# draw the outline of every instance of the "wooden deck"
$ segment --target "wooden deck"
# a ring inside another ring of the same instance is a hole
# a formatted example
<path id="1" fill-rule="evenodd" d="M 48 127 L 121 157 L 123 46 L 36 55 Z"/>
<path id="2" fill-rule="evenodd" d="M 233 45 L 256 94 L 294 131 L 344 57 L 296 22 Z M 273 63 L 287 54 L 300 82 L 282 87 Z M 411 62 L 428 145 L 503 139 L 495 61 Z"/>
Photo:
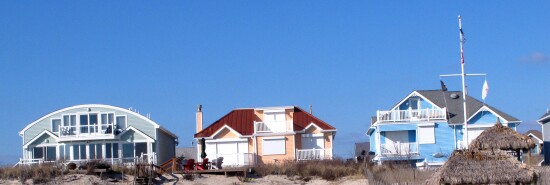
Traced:
<path id="1" fill-rule="evenodd" d="M 204 170 L 195 170 L 179 171 L 172 173 L 175 174 L 180 174 L 184 175 L 191 174 L 224 174 L 226 177 L 228 174 L 241 175 L 242 175 L 243 179 L 246 179 L 247 174 L 250 169 L 251 168 L 238 168 L 234 169 L 224 169 Z"/>

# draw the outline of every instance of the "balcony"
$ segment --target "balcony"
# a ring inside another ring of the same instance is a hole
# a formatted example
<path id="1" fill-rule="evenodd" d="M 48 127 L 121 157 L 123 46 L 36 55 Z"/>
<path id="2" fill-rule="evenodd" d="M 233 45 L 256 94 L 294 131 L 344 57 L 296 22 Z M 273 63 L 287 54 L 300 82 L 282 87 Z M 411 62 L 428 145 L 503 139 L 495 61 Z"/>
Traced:
<path id="1" fill-rule="evenodd" d="M 107 139 L 114 139 L 117 133 L 115 123 L 109 124 L 103 124 L 99 125 L 95 124 L 91 125 L 85 125 L 59 126 L 59 141 L 80 140 L 84 140 Z"/>
<path id="2" fill-rule="evenodd" d="M 288 132 L 292 131 L 292 127 L 287 126 L 293 124 L 287 124 L 286 121 L 272 121 L 270 122 L 254 122 L 254 127 L 255 133 L 275 133 Z"/>
<path id="3" fill-rule="evenodd" d="M 296 159 L 297 161 L 308 160 L 317 160 L 332 159 L 332 150 L 330 149 L 296 149 Z"/>
<path id="4" fill-rule="evenodd" d="M 381 155 L 386 156 L 408 156 L 418 154 L 418 143 L 406 142 L 408 143 L 402 142 L 404 143 L 396 142 L 398 143 L 382 144 L 380 146 Z"/>
<path id="5" fill-rule="evenodd" d="M 377 122 L 397 122 L 420 121 L 427 121 L 442 120 L 446 120 L 447 113 L 446 108 L 441 109 L 419 109 L 415 110 L 411 109 L 407 110 L 397 110 L 381 111 L 377 111 Z"/>

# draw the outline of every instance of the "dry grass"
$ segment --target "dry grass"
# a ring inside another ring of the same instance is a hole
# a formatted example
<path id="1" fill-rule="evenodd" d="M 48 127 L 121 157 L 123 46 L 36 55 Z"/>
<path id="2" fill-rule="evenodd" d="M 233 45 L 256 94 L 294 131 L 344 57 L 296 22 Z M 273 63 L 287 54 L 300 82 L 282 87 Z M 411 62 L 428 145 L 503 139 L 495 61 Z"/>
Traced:
<path id="1" fill-rule="evenodd" d="M 343 177 L 349 176 L 364 175 L 364 169 L 363 165 L 350 161 L 347 162 L 343 160 L 339 159 L 334 159 L 332 160 L 327 160 L 305 161 L 301 162 L 291 161 L 284 161 L 280 163 L 272 164 L 261 164 L 254 168 L 255 173 L 260 176 L 275 175 L 285 175 L 289 177 L 297 176 L 307 182 L 311 177 L 316 176 L 320 177 L 323 179 L 331 181 Z"/>
<path id="2" fill-rule="evenodd" d="M 10 167 L 4 167 L 0 168 L 0 179 L 17 180 L 24 182 L 29 179 L 32 179 L 34 183 L 48 182 L 52 179 L 65 173 L 68 173 L 63 171 L 56 166 L 52 164 L 43 164 L 41 165 L 22 166 Z"/>
<path id="3" fill-rule="evenodd" d="M 366 172 L 369 180 L 369 184 L 377 185 L 378 184 L 424 184 L 425 180 L 431 177 L 436 170 L 432 169 L 419 170 L 410 166 L 410 164 L 398 164 L 400 163 L 392 164 L 383 165 L 368 165 Z"/>

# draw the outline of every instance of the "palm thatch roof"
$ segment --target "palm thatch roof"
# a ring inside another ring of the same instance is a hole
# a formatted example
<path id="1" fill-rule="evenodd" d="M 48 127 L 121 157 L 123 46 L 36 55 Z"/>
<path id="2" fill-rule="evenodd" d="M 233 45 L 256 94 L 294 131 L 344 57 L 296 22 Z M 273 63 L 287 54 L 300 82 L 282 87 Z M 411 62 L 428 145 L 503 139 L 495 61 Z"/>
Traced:
<path id="1" fill-rule="evenodd" d="M 521 134 L 508 127 L 502 125 L 498 119 L 496 123 L 493 127 L 489 128 L 484 131 L 474 140 L 470 144 L 469 148 L 482 150 L 485 149 L 515 150 L 524 149 L 530 149 L 535 147 L 535 144 L 533 140 L 527 136 Z"/>
<path id="2" fill-rule="evenodd" d="M 431 178 L 426 181 L 426 184 L 499 184 L 530 183 L 535 181 L 536 173 L 532 168 L 528 168 L 520 163 L 511 156 L 500 150 L 483 150 L 470 149 L 466 150 L 456 150 L 449 159 Z"/>

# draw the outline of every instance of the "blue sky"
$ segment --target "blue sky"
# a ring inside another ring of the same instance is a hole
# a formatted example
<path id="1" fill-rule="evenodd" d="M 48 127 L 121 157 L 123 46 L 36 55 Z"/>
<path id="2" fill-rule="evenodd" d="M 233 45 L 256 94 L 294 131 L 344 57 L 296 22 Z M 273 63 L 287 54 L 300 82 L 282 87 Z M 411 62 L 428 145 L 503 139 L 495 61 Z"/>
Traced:
<path id="1" fill-rule="evenodd" d="M 399 100 L 415 89 L 439 89 L 439 74 L 460 73 L 459 36 L 457 18 L 459 14 L 463 16 L 463 27 L 467 40 L 465 46 L 466 70 L 470 73 L 486 73 L 490 89 L 487 103 L 523 120 L 520 131 L 538 128 L 535 122 L 550 106 L 549 86 L 550 48 L 550 18 L 548 1 L 519 2 L 515 1 L 421 1 L 383 2 L 361 1 L 164 1 L 160 3 L 150 1 L 0 1 L 0 113 L 3 127 L 0 131 L 0 139 L 5 149 L 0 151 L 0 163 L 11 163 L 21 156 L 21 139 L 17 133 L 35 119 L 58 109 L 79 104 L 97 103 L 137 109 L 142 113 L 151 113 L 152 119 L 180 136 L 180 146 L 189 146 L 194 132 L 196 104 L 204 104 L 205 123 L 211 123 L 234 108 L 296 105 L 306 109 L 311 105 L 316 116 L 337 127 L 338 131 L 335 141 L 335 154 L 346 157 L 351 155 L 354 142 L 365 141 L 370 118 L 376 111 L 389 109 Z M 474 77 L 468 79 L 470 95 L 479 99 L 484 78 Z M 444 78 L 449 90 L 461 89 L 459 78 Z"/>

